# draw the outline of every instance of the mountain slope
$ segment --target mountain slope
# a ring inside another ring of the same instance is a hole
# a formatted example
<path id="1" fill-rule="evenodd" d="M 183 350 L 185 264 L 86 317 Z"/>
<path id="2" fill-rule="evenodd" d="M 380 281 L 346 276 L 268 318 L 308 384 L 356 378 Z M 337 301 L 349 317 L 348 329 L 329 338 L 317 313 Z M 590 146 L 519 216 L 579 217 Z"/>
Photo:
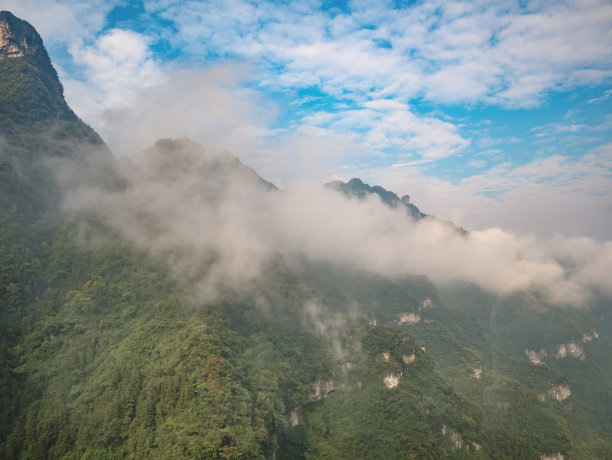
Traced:
<path id="1" fill-rule="evenodd" d="M 0 210 L 5 213 L 20 209 L 19 215 L 36 215 L 53 212 L 53 205 L 57 206 L 59 199 L 53 175 L 49 171 L 49 160 L 57 158 L 83 159 L 83 151 L 97 151 L 101 167 L 110 161 L 110 153 L 97 133 L 78 118 L 65 102 L 61 83 L 44 47 L 41 37 L 31 25 L 6 11 L 0 11 L 0 182 L 3 192 L 0 201 Z"/>
<path id="2" fill-rule="evenodd" d="M 15 139 L 27 143 L 23 131 L 30 131 L 48 130 L 48 124 L 53 123 L 58 132 L 53 134 L 60 136 L 82 137 L 94 143 L 102 144 L 102 140 L 93 130 L 82 122 L 67 105 L 63 97 L 63 88 L 47 54 L 40 36 L 30 24 L 16 17 L 7 11 L 0 11 L 0 132 L 11 141 Z"/>

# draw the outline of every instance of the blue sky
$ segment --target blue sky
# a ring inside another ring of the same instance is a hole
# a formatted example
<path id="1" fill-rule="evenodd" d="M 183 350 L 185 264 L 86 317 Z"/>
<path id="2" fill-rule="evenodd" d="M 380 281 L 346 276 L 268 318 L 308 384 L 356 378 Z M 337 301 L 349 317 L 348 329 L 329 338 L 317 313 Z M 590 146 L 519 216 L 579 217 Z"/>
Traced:
<path id="1" fill-rule="evenodd" d="M 409 196 L 422 210 L 460 223 L 470 229 L 498 226 L 521 233 L 582 235 L 612 240 L 612 4 L 606 0 L 562 1 L 496 1 L 295 2 L 154 0 L 150 1 L 4 0 L 2 6 L 38 28 L 64 83 L 66 96 L 73 109 L 105 138 L 117 156 L 139 150 L 161 137 L 189 136 L 214 151 L 230 150 L 265 177 L 285 187 L 296 181 L 322 182 L 356 176 Z"/>

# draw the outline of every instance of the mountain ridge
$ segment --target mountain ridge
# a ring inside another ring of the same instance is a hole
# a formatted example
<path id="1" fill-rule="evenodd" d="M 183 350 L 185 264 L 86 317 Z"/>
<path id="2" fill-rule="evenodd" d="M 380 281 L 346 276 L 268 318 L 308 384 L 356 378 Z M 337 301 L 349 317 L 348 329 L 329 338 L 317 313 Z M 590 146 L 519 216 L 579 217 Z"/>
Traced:
<path id="1" fill-rule="evenodd" d="M 7 212 L 13 212 L 19 209 L 29 216 L 56 215 L 59 206 L 60 192 L 50 164 L 60 159 L 75 161 L 87 161 L 95 155 L 99 160 L 99 165 L 109 173 L 110 169 L 111 154 L 101 137 L 75 114 L 65 101 L 61 82 L 52 64 L 39 34 L 29 23 L 18 18 L 8 11 L 0 11 L 0 181 L 5 192 L 0 199 L 0 208 Z"/>
<path id="2" fill-rule="evenodd" d="M 33 26 L 7 11 L 0 11 L 0 128 L 9 142 L 29 146 L 27 136 L 23 136 L 23 126 L 27 126 L 29 131 L 47 130 L 50 122 L 56 122 L 55 138 L 78 136 L 87 141 L 97 145 L 104 145 L 99 135 L 73 112 L 64 100 L 63 87 L 47 53 L 42 39 Z"/>
<path id="3" fill-rule="evenodd" d="M 414 205 L 410 201 L 409 195 L 405 195 L 400 198 L 393 192 L 385 189 L 379 185 L 371 186 L 363 182 L 360 178 L 353 178 L 346 182 L 343 182 L 339 180 L 328 182 L 324 186 L 338 191 L 348 197 L 355 197 L 359 199 L 363 199 L 369 195 L 376 195 L 381 199 L 383 203 L 392 208 L 404 207 L 409 215 L 416 219 L 421 219 L 426 217 L 427 215 L 423 213 Z"/>

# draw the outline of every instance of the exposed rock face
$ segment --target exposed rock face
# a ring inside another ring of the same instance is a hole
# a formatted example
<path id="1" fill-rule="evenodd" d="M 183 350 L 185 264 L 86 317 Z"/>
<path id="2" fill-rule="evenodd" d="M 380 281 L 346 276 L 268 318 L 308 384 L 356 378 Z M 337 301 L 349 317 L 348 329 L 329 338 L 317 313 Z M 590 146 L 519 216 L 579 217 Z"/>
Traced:
<path id="1" fill-rule="evenodd" d="M 25 21 L 20 20 L 7 11 L 2 11 L 0 14 L 0 60 L 28 56 L 33 56 L 40 52 L 44 52 L 42 40 L 33 27 Z"/>
<path id="2" fill-rule="evenodd" d="M 422 301 L 420 305 L 420 309 L 423 310 L 428 309 L 433 307 L 433 303 L 431 299 L 429 298 L 427 298 Z"/>
<path id="3" fill-rule="evenodd" d="M 543 359 L 547 357 L 547 352 L 543 349 L 542 349 L 538 352 L 534 351 L 536 350 L 531 350 L 525 349 L 525 352 L 530 362 L 536 365 L 546 365 L 543 361 Z"/>
<path id="4" fill-rule="evenodd" d="M 553 350 L 549 349 L 551 358 L 560 359 L 571 357 L 577 358 L 581 360 L 585 360 L 586 356 L 584 351 L 583 344 L 591 342 L 599 337 L 598 333 L 595 329 L 590 332 L 584 332 L 581 339 L 577 340 L 572 340 L 566 343 L 558 345 Z M 550 355 L 543 348 L 539 352 L 534 350 L 525 349 L 525 352 L 529 360 L 536 365 L 546 365 L 544 358 L 546 358 Z"/>
<path id="5" fill-rule="evenodd" d="M 579 360 L 584 360 L 585 356 L 583 348 L 579 343 L 572 341 L 570 343 L 564 344 L 559 345 L 556 352 L 553 356 L 558 359 L 564 358 L 569 356 L 581 359 Z"/>
<path id="6" fill-rule="evenodd" d="M 571 396 L 571 391 L 568 385 L 554 385 L 548 392 L 549 395 L 556 400 L 559 401 L 566 399 L 570 396 Z"/>
<path id="7" fill-rule="evenodd" d="M 542 460 L 565 460 L 565 459 L 564 455 L 559 452 L 558 453 L 546 454 L 541 455 L 540 458 Z"/>
<path id="8" fill-rule="evenodd" d="M 401 373 L 399 374 L 389 374 L 384 377 L 384 383 L 386 387 L 390 389 L 396 387 L 399 383 L 401 375 Z"/>
<path id="9" fill-rule="evenodd" d="M 11 41 L 11 33 L 9 27 L 7 23 L 0 20 L 0 59 L 12 58 L 24 56 L 24 53 L 18 44 Z M 23 44 L 25 45 L 25 41 Z"/>
<path id="10" fill-rule="evenodd" d="M 416 357 L 415 353 L 413 353 L 409 355 L 404 355 L 403 354 L 402 359 L 405 364 L 409 364 L 414 362 L 416 358 Z"/>
<path id="11" fill-rule="evenodd" d="M 335 390 L 334 382 L 332 380 L 328 381 L 321 381 L 320 379 L 313 383 L 313 393 L 310 394 L 308 398 L 308 402 L 315 402 L 325 398 L 332 392 Z"/>
<path id="12" fill-rule="evenodd" d="M 591 342 L 595 339 L 599 339 L 599 335 L 597 331 L 596 330 L 592 330 L 591 333 L 586 332 L 583 334 L 582 341 L 584 343 Z"/>
<path id="13" fill-rule="evenodd" d="M 13 40 L 13 36 L 8 24 L 8 23 L 0 17 L 0 60 L 8 58 L 13 58 L 25 56 L 24 50 L 28 49 L 25 39 L 23 39 L 21 45 Z"/>
<path id="14" fill-rule="evenodd" d="M 284 414 L 283 419 L 283 425 L 287 428 L 294 427 L 303 423 L 302 407 L 298 407 Z"/>
<path id="15" fill-rule="evenodd" d="M 402 313 L 399 318 L 399 324 L 415 324 L 421 321 L 421 319 L 420 315 L 413 313 Z"/>
<path id="16" fill-rule="evenodd" d="M 475 368 L 471 371 L 473 371 L 473 376 L 478 380 L 481 378 L 482 374 L 483 371 L 481 367 L 477 368 Z"/>
<path id="17" fill-rule="evenodd" d="M 548 396 L 552 397 L 554 400 L 561 401 L 566 399 L 571 395 L 571 391 L 568 385 L 553 385 L 546 393 L 542 393 L 538 395 L 539 401 L 544 402 Z"/>
<path id="18" fill-rule="evenodd" d="M 461 434 L 451 429 L 450 432 L 450 440 L 451 444 L 454 449 L 461 449 L 465 444 L 465 449 L 469 452 L 471 448 L 477 451 L 481 450 L 482 446 L 478 442 L 474 441 L 464 441 Z M 444 437 L 449 431 L 447 426 L 444 423 L 441 428 L 441 432 Z"/>
<path id="19" fill-rule="evenodd" d="M 460 434 L 456 432 L 452 432 L 454 433 L 451 436 L 451 443 L 454 448 L 458 449 L 462 447 L 463 443 L 463 442 L 462 438 Z"/>

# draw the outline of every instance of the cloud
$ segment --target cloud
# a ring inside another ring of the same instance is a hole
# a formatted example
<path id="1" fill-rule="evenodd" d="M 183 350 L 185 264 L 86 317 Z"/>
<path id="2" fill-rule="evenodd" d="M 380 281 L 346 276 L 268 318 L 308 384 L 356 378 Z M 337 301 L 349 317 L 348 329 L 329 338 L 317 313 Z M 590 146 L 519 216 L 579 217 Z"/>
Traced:
<path id="1" fill-rule="evenodd" d="M 149 49 L 147 37 L 132 31 L 117 29 L 111 29 L 99 37 L 93 46 L 79 47 L 72 47 L 72 52 L 76 62 L 84 67 L 90 94 L 85 99 L 93 99 L 95 111 L 107 109 L 118 109 L 133 105 L 136 94 L 139 90 L 153 87 L 161 83 L 164 78 L 158 64 L 153 57 Z M 72 89 L 72 80 L 66 81 L 68 100 L 78 107 L 82 102 L 82 93 L 74 95 Z M 95 112 L 84 110 L 83 115 L 95 116 Z"/>
<path id="2" fill-rule="evenodd" d="M 588 100 L 589 105 L 590 104 L 597 104 L 607 100 L 611 97 L 612 97 L 612 89 L 605 91 L 605 92 L 602 96 Z"/>
<path id="3" fill-rule="evenodd" d="M 526 290 L 539 293 L 552 303 L 579 306 L 587 306 L 596 290 L 611 295 L 606 276 L 612 263 L 612 246 L 586 238 L 573 239 L 559 236 L 543 239 L 532 236 L 519 236 L 496 228 L 472 232 L 466 236 L 443 222 L 433 219 L 414 221 L 402 210 L 385 207 L 375 195 L 363 201 L 350 200 L 335 191 L 302 183 L 280 192 L 270 192 L 253 173 L 228 155 L 219 156 L 207 152 L 199 145 L 184 141 L 163 141 L 140 155 L 123 161 L 122 174 L 126 184 L 126 190 L 108 191 L 92 187 L 89 180 L 67 194 L 65 208 L 73 212 L 94 212 L 110 227 L 141 248 L 163 258 L 182 279 L 191 279 L 205 296 L 213 295 L 220 286 L 240 287 L 257 278 L 266 262 L 279 254 L 291 263 L 305 259 L 334 263 L 367 271 L 391 278 L 424 274 L 437 283 L 460 281 L 475 283 L 491 292 L 504 293 Z M 520 174 L 541 174 L 536 167 L 526 167 Z M 65 177 L 78 177 L 79 170 L 69 174 L 62 168 Z M 549 163 L 539 169 L 551 168 Z"/>
<path id="4" fill-rule="evenodd" d="M 87 81 L 66 80 L 67 99 L 80 115 L 95 126 L 116 153 L 123 154 L 141 149 L 161 137 L 184 136 L 193 138 L 216 150 L 226 149 L 245 153 L 246 158 L 255 161 L 274 177 L 292 176 L 286 171 L 298 163 L 300 173 L 334 167 L 341 159 L 350 157 L 349 153 L 376 156 L 392 149 L 399 149 L 403 154 L 399 157 L 418 158 L 430 161 L 450 156 L 464 149 L 470 143 L 460 135 L 453 124 L 435 118 L 416 115 L 408 105 L 391 99 L 368 100 L 356 108 L 339 109 L 334 112 L 313 112 L 296 119 L 292 126 L 284 130 L 269 130 L 278 111 L 276 106 L 263 98 L 257 90 L 247 88 L 245 78 L 253 71 L 253 65 L 248 63 L 209 66 L 205 68 L 187 70 L 161 64 L 153 57 L 149 47 L 150 37 L 130 31 L 111 29 L 99 37 L 93 45 L 73 50 L 75 59 L 84 66 Z M 286 165 L 285 171 L 280 170 L 279 165 Z"/>
<path id="5" fill-rule="evenodd" d="M 42 2 L 38 0 L 4 0 L 1 8 L 11 11 L 16 16 L 26 20 L 35 27 L 44 40 L 47 47 L 53 47 L 61 43 L 68 43 L 73 44 L 89 41 L 104 27 L 107 15 L 116 5 L 120 4 L 122 0 L 99 0 L 95 2 L 78 0 L 46 0 Z"/>
<path id="6" fill-rule="evenodd" d="M 377 110 L 369 108 L 357 111 L 357 118 L 361 118 L 361 127 L 357 119 L 357 129 L 363 129 L 367 131 L 364 140 L 369 149 L 373 151 L 388 148 L 395 148 L 400 152 L 399 159 L 404 155 L 415 155 L 427 161 L 436 160 L 450 156 L 462 150 L 469 145 L 469 141 L 464 138 L 459 134 L 455 125 L 432 117 L 417 116 L 407 108 L 393 108 L 384 111 L 378 103 Z M 351 126 L 351 114 L 342 120 L 342 124 L 347 123 Z"/>
<path id="7" fill-rule="evenodd" d="M 605 81 L 610 78 L 612 70 L 612 7 L 608 2 L 595 0 L 590 2 L 529 2 L 522 6 L 516 3 L 424 2 L 400 10 L 384 4 L 361 6 L 357 4 L 342 13 L 321 10 L 310 4 L 301 5 L 234 1 L 231 7 L 217 2 L 187 3 L 167 2 L 149 5 L 150 10 L 174 22 L 177 28 L 175 43 L 196 54 L 215 54 L 246 59 L 264 59 L 269 65 L 264 79 L 268 84 L 289 87 L 316 86 L 328 94 L 356 99 L 390 97 L 403 101 L 422 96 L 438 103 L 481 102 L 511 106 L 529 106 L 539 103 L 548 90 Z"/>
<path id="8" fill-rule="evenodd" d="M 408 105 L 391 100 L 374 100 L 363 103 L 360 107 L 338 110 L 334 113 L 320 113 L 308 114 L 300 120 L 299 131 L 311 133 L 311 137 L 334 136 L 342 136 L 356 155 L 380 156 L 387 151 L 393 151 L 394 157 L 399 159 L 416 158 L 432 161 L 450 156 L 462 150 L 469 145 L 469 141 L 460 135 L 455 125 L 435 118 L 415 114 Z"/>
<path id="9" fill-rule="evenodd" d="M 243 156 L 263 174 L 282 184 L 286 181 L 304 180 L 321 182 L 342 173 L 343 165 L 358 168 L 371 168 L 372 164 L 389 161 L 416 162 L 420 163 L 429 162 L 454 155 L 467 147 L 471 141 L 461 136 L 454 124 L 434 118 L 420 116 L 412 112 L 408 105 L 389 100 L 373 100 L 355 108 L 341 108 L 331 112 L 306 113 L 286 129 L 270 129 L 255 143 L 251 144 L 251 150 Z"/>
<path id="10" fill-rule="evenodd" d="M 204 68 L 184 69 L 163 65 L 156 61 L 149 50 L 147 37 L 133 32 L 113 29 L 99 38 L 95 45 L 74 53 L 86 67 L 87 81 L 68 80 L 65 85 L 67 98 L 77 113 L 95 127 L 116 154 L 123 155 L 141 150 L 160 138 L 174 136 L 194 138 L 217 150 L 248 151 L 250 145 L 266 133 L 276 114 L 275 104 L 264 101 L 258 92 L 244 86 L 244 75 L 250 72 L 249 64 L 230 64 Z"/>
<path id="11" fill-rule="evenodd" d="M 612 127 L 612 114 L 606 114 L 601 122 L 596 123 L 591 119 L 589 123 L 583 121 L 585 120 L 576 121 L 579 119 L 571 110 L 564 118 L 563 122 L 550 123 L 532 128 L 531 130 L 537 138 L 557 139 L 563 136 L 578 134 L 588 134 L 607 133 Z M 578 139 L 583 145 L 585 142 L 585 138 L 582 137 Z M 567 136 L 565 141 L 567 144 Z"/>

